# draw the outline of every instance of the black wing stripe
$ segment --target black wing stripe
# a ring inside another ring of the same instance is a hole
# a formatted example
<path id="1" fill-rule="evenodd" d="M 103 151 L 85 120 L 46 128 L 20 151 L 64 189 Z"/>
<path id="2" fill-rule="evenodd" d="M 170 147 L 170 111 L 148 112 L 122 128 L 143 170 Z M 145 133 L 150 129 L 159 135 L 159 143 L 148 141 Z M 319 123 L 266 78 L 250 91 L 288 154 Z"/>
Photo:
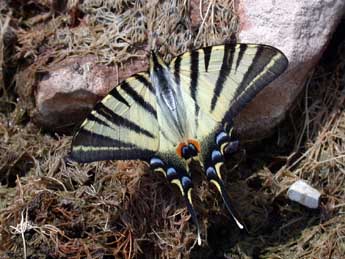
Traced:
<path id="1" fill-rule="evenodd" d="M 80 157 L 79 162 L 84 163 L 91 162 L 99 160 L 121 160 L 134 159 L 147 160 L 155 154 L 156 153 L 150 150 L 140 149 L 141 150 L 133 149 L 126 149 L 125 152 L 120 152 L 107 150 L 103 150 L 85 151 L 87 152 L 80 151 Z M 71 158 L 75 159 L 74 157 Z"/>
<path id="2" fill-rule="evenodd" d="M 120 116 L 115 113 L 107 107 L 102 103 L 98 103 L 95 107 L 95 110 L 101 115 L 111 122 L 120 127 L 125 127 L 137 133 L 142 134 L 153 139 L 156 137 L 150 132 L 138 125 L 134 122 Z"/>
<path id="3" fill-rule="evenodd" d="M 247 45 L 245 44 L 241 44 L 240 46 L 240 50 L 238 54 L 238 58 L 237 56 L 235 71 L 236 69 L 236 72 L 242 60 L 244 54 L 247 48 Z"/>
<path id="4" fill-rule="evenodd" d="M 175 59 L 174 64 L 174 74 L 175 80 L 178 85 L 180 84 L 180 71 L 181 61 L 181 57 L 179 56 Z"/>
<path id="5" fill-rule="evenodd" d="M 95 122 L 106 127 L 110 127 L 110 125 L 104 121 L 100 119 L 93 115 L 93 113 L 90 113 L 87 118 L 88 122 Z"/>
<path id="6" fill-rule="evenodd" d="M 235 98 L 240 95 L 254 78 L 257 75 L 262 71 L 264 70 L 266 65 L 271 61 L 272 55 L 268 56 L 267 53 L 264 57 L 263 55 L 264 49 L 262 46 L 259 46 L 251 63 L 244 75 L 242 80 L 234 95 Z M 261 64 L 260 66 L 258 65 Z"/>
<path id="7" fill-rule="evenodd" d="M 271 51 L 271 53 L 266 53 L 263 55 L 264 47 L 260 46 L 254 58 L 253 63 L 260 62 L 261 66 L 256 66 L 255 70 L 250 76 L 250 70 L 254 70 L 254 68 L 249 68 L 247 75 L 245 75 L 242 81 L 240 88 L 242 88 L 242 92 L 239 90 L 236 92 L 235 99 L 229 111 L 225 115 L 223 119 L 223 123 L 232 120 L 234 116 L 236 116 L 243 107 L 257 95 L 257 93 L 274 80 L 279 75 L 285 70 L 288 65 L 288 61 L 284 55 L 275 51 Z M 252 82 L 258 74 L 266 69 L 268 69 L 267 66 L 272 60 L 272 57 L 276 59 L 272 67 L 267 70 L 264 75 Z M 264 56 L 260 60 L 256 60 L 261 56 Z M 247 88 L 249 84 L 253 84 L 251 87 Z M 244 81 L 247 80 L 247 82 Z"/>
<path id="8" fill-rule="evenodd" d="M 143 84 L 149 89 L 151 93 L 155 94 L 155 91 L 152 85 L 144 76 L 140 74 L 137 74 L 133 76 L 137 79 L 137 80 Z"/>
<path id="9" fill-rule="evenodd" d="M 196 93 L 198 85 L 199 66 L 199 52 L 197 51 L 192 51 L 191 54 L 190 72 L 191 70 L 190 78 L 191 76 L 190 90 L 191 96 L 194 101 L 196 100 Z"/>
<path id="10" fill-rule="evenodd" d="M 92 147 L 90 148 L 94 147 L 96 150 L 98 146 L 99 147 L 118 147 L 118 149 L 125 148 L 131 148 L 136 147 L 134 144 L 125 142 L 111 137 L 105 136 L 101 134 L 94 132 L 88 130 L 84 128 L 81 128 L 78 132 L 78 133 L 77 137 L 73 140 L 73 146 Z"/>
<path id="11" fill-rule="evenodd" d="M 193 51 L 195 52 L 191 52 L 191 64 L 190 62 L 191 69 L 190 67 L 191 73 L 191 83 L 190 87 L 191 95 L 192 99 L 196 102 L 196 94 L 198 85 L 199 69 L 199 52 L 197 51 Z M 198 128 L 198 121 L 197 121 L 199 114 L 199 107 L 197 103 L 195 103 L 195 108 L 194 112 L 195 118 L 196 128 Z"/>
<path id="12" fill-rule="evenodd" d="M 199 118 L 200 108 L 197 104 L 195 107 L 195 125 L 197 131 L 199 127 Z"/>
<path id="13" fill-rule="evenodd" d="M 210 111 L 213 112 L 215 108 L 218 98 L 224 86 L 224 84 L 231 70 L 233 61 L 233 58 L 235 50 L 235 46 L 233 45 L 226 44 L 224 47 L 224 54 L 222 63 L 218 78 L 217 77 L 216 85 L 214 91 L 213 98 L 212 96 Z"/>
<path id="14" fill-rule="evenodd" d="M 154 107 L 149 103 L 144 100 L 142 96 L 137 93 L 130 85 L 130 84 L 125 81 L 121 83 L 121 85 L 122 89 L 137 103 L 144 109 L 151 114 L 156 118 L 157 117 L 157 113 Z"/>
<path id="15" fill-rule="evenodd" d="M 109 94 L 120 102 L 123 103 L 128 107 L 130 107 L 129 103 L 126 100 L 118 91 L 117 87 L 114 88 L 114 90 L 113 88 Z"/>
<path id="16" fill-rule="evenodd" d="M 212 46 L 207 47 L 203 48 L 204 55 L 205 71 L 208 72 L 208 68 L 210 60 L 212 50 Z"/>

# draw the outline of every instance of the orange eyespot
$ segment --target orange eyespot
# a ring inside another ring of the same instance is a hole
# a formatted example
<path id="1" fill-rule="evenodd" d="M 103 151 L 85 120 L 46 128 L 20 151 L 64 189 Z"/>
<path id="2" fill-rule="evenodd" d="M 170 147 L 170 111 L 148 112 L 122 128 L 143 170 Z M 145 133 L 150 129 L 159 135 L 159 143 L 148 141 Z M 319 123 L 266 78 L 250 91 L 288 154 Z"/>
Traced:
<path id="1" fill-rule="evenodd" d="M 176 154 L 181 158 L 185 158 L 183 152 L 183 148 L 187 147 L 190 144 L 192 144 L 195 148 L 198 154 L 199 152 L 200 154 L 201 148 L 200 144 L 197 140 L 193 139 L 189 139 L 188 138 L 187 143 L 179 143 L 176 149 Z"/>
<path id="2" fill-rule="evenodd" d="M 187 145 L 184 143 L 179 143 L 179 144 L 176 149 L 176 151 L 177 155 L 181 158 L 183 158 L 182 153 L 182 148 Z"/>
<path id="3" fill-rule="evenodd" d="M 188 142 L 189 144 L 193 144 L 197 150 L 199 154 L 201 151 L 201 147 L 199 141 L 194 139 L 189 139 Z"/>

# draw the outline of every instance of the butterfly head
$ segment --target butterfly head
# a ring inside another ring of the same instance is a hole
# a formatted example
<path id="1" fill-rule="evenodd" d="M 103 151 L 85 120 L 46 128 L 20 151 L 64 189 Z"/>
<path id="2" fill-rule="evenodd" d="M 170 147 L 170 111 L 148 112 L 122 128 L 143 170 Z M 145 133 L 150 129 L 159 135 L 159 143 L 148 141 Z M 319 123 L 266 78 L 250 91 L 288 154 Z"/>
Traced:
<path id="1" fill-rule="evenodd" d="M 160 72 L 164 70 L 169 70 L 166 64 L 162 58 L 155 52 L 157 51 L 151 50 L 150 53 L 150 58 L 149 62 L 150 66 L 150 73 L 152 74 L 153 72 L 158 73 L 156 72 Z"/>

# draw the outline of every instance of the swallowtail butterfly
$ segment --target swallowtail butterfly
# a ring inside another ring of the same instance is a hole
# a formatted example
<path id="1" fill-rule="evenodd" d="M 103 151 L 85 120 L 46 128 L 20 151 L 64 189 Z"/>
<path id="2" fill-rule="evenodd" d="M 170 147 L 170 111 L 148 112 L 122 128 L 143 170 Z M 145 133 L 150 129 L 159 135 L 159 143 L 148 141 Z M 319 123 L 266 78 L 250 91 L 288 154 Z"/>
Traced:
<path id="1" fill-rule="evenodd" d="M 239 227 L 243 229 L 243 225 L 236 217 L 222 179 L 220 170 L 225 152 L 234 145 L 230 135 L 233 119 L 245 105 L 249 103 L 262 89 L 281 74 L 287 67 L 288 61 L 282 52 L 271 46 L 251 44 L 227 44 L 207 47 L 184 53 L 174 59 L 167 65 L 158 54 L 151 50 L 149 71 L 136 74 L 125 80 L 113 89 L 103 100 L 98 103 L 82 124 L 79 130 L 73 138 L 71 156 L 74 160 L 82 163 L 103 160 L 125 160 L 140 159 L 148 162 L 153 170 L 164 174 L 170 183 L 176 184 L 181 192 L 193 221 L 197 228 L 199 245 L 201 241 L 198 220 L 192 204 L 191 192 L 193 185 L 189 165 L 192 160 L 199 161 L 208 180 L 214 184 L 222 197 L 227 208 Z"/>

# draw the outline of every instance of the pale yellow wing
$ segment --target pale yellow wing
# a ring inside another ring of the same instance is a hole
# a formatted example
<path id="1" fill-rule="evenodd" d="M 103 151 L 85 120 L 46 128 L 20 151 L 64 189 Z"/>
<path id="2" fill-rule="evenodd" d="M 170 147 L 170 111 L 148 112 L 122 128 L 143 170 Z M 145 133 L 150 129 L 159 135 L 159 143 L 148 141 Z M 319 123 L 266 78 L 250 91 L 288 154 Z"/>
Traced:
<path id="1" fill-rule="evenodd" d="M 185 53 L 175 58 L 169 66 L 177 83 L 181 86 L 183 93 L 183 98 L 187 106 L 189 117 L 193 130 L 194 137 L 200 142 L 200 153 L 198 157 L 203 165 L 207 179 L 215 185 L 222 197 L 227 208 L 240 229 L 244 228 L 232 206 L 220 173 L 220 169 L 224 160 L 223 156 L 226 146 L 231 145 L 231 137 L 229 133 L 233 119 L 239 112 L 247 104 L 267 85 L 276 78 L 286 69 L 288 62 L 283 53 L 271 46 L 248 44 L 227 44 L 223 45 L 208 47 Z"/>
<path id="2" fill-rule="evenodd" d="M 88 162 L 102 160 L 148 159 L 157 152 L 159 145 L 159 128 L 156 111 L 156 102 L 154 90 L 150 82 L 149 73 L 139 73 L 127 79 L 115 88 L 100 102 L 96 105 L 94 109 L 83 123 L 73 139 L 71 157 L 78 162 Z"/>
<path id="3" fill-rule="evenodd" d="M 244 106 L 252 100 L 258 92 L 281 74 L 287 67 L 288 61 L 282 52 L 272 47 L 264 45 L 246 44 L 226 44 L 224 45 L 214 46 L 203 48 L 182 54 L 174 59 L 169 66 L 173 72 L 175 79 L 181 86 L 186 95 L 188 95 L 193 99 L 195 103 L 194 107 L 189 107 L 189 112 L 194 112 L 195 119 L 199 124 L 208 122 L 204 117 L 210 117 L 215 121 L 223 124 L 232 120 Z M 197 135 L 206 135 L 212 131 L 211 126 L 208 130 L 196 128 L 196 132 L 203 131 Z"/>

